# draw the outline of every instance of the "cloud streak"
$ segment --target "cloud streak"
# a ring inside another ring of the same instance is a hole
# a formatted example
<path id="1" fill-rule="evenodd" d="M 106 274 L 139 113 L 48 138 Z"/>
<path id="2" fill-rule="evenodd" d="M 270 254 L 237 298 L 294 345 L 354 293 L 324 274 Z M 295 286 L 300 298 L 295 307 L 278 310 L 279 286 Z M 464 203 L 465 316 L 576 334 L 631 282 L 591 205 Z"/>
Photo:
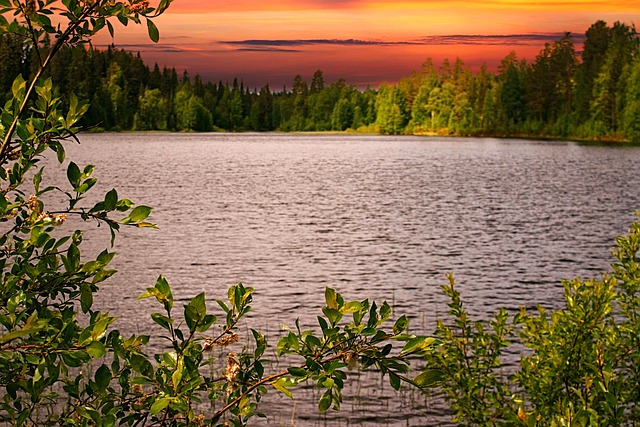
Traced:
<path id="1" fill-rule="evenodd" d="M 146 52 L 151 51 L 159 53 L 180 53 L 185 52 L 190 50 L 179 46 L 154 44 L 145 44 L 119 43 L 115 45 L 115 49 L 122 49 L 126 51 L 133 52 Z M 111 46 L 114 46 L 112 43 L 98 43 L 93 46 L 102 49 L 106 49 Z"/>
<path id="2" fill-rule="evenodd" d="M 443 35 L 427 36 L 419 40 L 419 43 L 427 45 L 522 45 L 546 43 L 551 43 L 561 39 L 565 33 L 532 33 L 528 34 L 487 35 Z M 585 36 L 572 34 L 574 42 L 583 43 Z"/>
<path id="3" fill-rule="evenodd" d="M 349 39 L 258 39 L 223 41 L 216 42 L 225 45 L 233 46 L 243 51 L 266 51 L 289 52 L 300 52 L 300 49 L 293 49 L 308 46 L 387 46 L 410 45 L 482 45 L 487 46 L 498 45 L 525 45 L 547 43 L 551 43 L 562 38 L 565 33 L 531 33 L 527 34 L 460 35 L 440 35 L 426 36 L 415 40 L 403 41 L 392 41 Z M 584 35 L 572 35 L 574 42 L 581 44 L 584 40 Z"/>
<path id="4" fill-rule="evenodd" d="M 251 48 L 248 47 L 244 48 L 235 49 L 240 52 L 253 52 L 270 53 L 268 52 L 277 53 L 300 53 L 305 51 L 298 49 L 287 49 L 283 48 L 265 47 L 253 47 Z"/>
<path id="5" fill-rule="evenodd" d="M 192 42 L 187 36 L 184 44 L 177 40 L 173 43 L 161 44 L 133 43 L 117 44 L 116 47 L 131 51 L 149 51 L 171 53 L 194 51 L 204 51 L 211 52 L 216 51 L 225 52 L 220 46 L 230 46 L 239 52 L 257 52 L 294 53 L 305 52 L 305 47 L 324 46 L 357 47 L 398 46 L 450 46 L 457 45 L 500 46 L 539 45 L 545 43 L 551 43 L 563 37 L 564 33 L 531 33 L 527 34 L 459 35 L 435 35 L 422 37 L 414 40 L 397 41 L 352 39 L 257 39 L 218 41 L 211 42 L 207 44 Z M 572 35 L 574 43 L 582 43 L 585 37 L 584 35 Z M 112 43 L 100 43 L 95 45 L 104 49 Z M 219 46 L 213 50 L 212 46 Z"/>
<path id="6" fill-rule="evenodd" d="M 260 40 L 248 40 L 226 41 L 217 42 L 220 43 L 235 46 L 273 47 L 291 47 L 319 45 L 359 46 L 395 45 L 416 44 L 412 42 L 391 42 L 372 40 L 344 39 L 275 39 L 273 40 L 264 39 Z"/>

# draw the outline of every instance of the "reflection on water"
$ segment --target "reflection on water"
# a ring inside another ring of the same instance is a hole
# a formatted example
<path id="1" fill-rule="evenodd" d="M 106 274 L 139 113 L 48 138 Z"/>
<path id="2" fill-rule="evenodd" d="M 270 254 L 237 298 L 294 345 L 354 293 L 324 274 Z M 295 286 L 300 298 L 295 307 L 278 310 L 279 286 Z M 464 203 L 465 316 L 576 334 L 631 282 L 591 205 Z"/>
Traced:
<path id="1" fill-rule="evenodd" d="M 247 134 L 110 134 L 83 136 L 81 145 L 68 148 L 68 157 L 80 164 L 95 163 L 104 191 L 116 186 L 120 195 L 155 207 L 153 218 L 160 231 L 124 230 L 117 246 L 116 266 L 120 272 L 96 299 L 100 307 L 120 316 L 119 329 L 145 333 L 149 327 L 148 313 L 156 308 L 151 301 L 135 299 L 162 273 L 168 277 L 178 298 L 185 300 L 203 290 L 212 299 L 225 297 L 228 285 L 241 281 L 256 289 L 254 309 L 248 325 L 269 332 L 274 344 L 280 328 L 298 319 L 311 326 L 322 305 L 324 288 L 331 285 L 349 299 L 388 300 L 398 314 L 409 314 L 413 333 L 433 331 L 435 319 L 447 312 L 446 302 L 438 288 L 449 271 L 454 273 L 470 312 L 483 317 L 503 306 L 513 310 L 522 305 L 560 306 L 562 294 L 561 278 L 598 276 L 608 266 L 615 236 L 626 231 L 640 205 L 640 149 L 520 140 L 429 138 L 337 135 Z M 376 376 L 360 375 L 346 391 L 343 412 L 318 415 L 307 397 L 316 391 L 304 389 L 294 404 L 286 398 L 272 397 L 265 412 L 276 415 L 268 422 L 274 425 L 435 425 L 442 420 L 440 402 L 427 400 L 415 392 L 396 394 Z M 106 230 L 95 232 L 102 244 L 109 243 Z"/>

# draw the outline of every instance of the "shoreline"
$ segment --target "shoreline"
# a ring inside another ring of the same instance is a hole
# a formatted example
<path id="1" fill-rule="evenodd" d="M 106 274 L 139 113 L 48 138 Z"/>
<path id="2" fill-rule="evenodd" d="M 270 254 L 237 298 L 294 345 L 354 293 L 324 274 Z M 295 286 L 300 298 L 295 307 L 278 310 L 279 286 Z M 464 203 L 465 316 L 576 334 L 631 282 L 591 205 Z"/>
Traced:
<path id="1" fill-rule="evenodd" d="M 450 134 L 431 132 L 417 132 L 394 135 L 389 135 L 378 132 L 367 132 L 350 129 L 343 131 L 284 131 L 280 130 L 268 131 L 230 131 L 219 129 L 207 132 L 160 130 L 108 130 L 99 128 L 85 130 L 83 133 L 97 134 L 106 133 L 137 134 L 187 134 L 191 133 L 195 134 L 199 133 L 206 134 L 279 134 L 302 135 L 385 135 L 390 137 L 397 136 L 409 136 L 443 138 L 478 138 L 511 139 L 541 141 L 573 142 L 586 145 L 619 146 L 636 147 L 640 146 L 640 142 L 635 143 L 620 137 L 606 137 L 598 139 L 592 139 L 576 137 L 565 137 L 549 135 L 539 135 L 515 133 L 514 134 L 504 133 L 498 133 L 494 134 L 488 133 Z"/>

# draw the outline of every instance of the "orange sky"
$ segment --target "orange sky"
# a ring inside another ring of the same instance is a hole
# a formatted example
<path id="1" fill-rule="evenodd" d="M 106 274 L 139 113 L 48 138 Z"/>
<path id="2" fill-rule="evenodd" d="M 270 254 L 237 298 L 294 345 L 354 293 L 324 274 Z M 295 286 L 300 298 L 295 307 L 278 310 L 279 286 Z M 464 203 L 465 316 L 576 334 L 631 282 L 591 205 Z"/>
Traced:
<path id="1" fill-rule="evenodd" d="M 599 18 L 610 24 L 618 20 L 633 25 L 640 16 L 640 8 L 635 0 L 446 0 L 442 1 L 292 0 L 261 1 L 243 0 L 214 1 L 210 0 L 174 0 L 167 13 L 156 21 L 161 33 L 161 41 L 156 45 L 148 41 L 142 28 L 118 28 L 114 41 L 117 46 L 140 53 L 151 67 L 155 61 L 161 66 L 175 67 L 180 73 L 187 68 L 191 75 L 199 74 L 206 80 L 230 82 L 236 77 L 252 89 L 268 84 L 277 90 L 284 85 L 290 86 L 295 75 L 299 74 L 309 80 L 315 70 L 322 69 L 327 83 L 342 78 L 361 87 L 370 84 L 376 86 L 383 81 L 393 82 L 419 68 L 426 58 L 432 58 L 437 65 L 445 58 L 453 60 L 458 57 L 475 70 L 485 62 L 492 69 L 511 51 L 515 50 L 520 58 L 532 59 L 546 43 L 557 39 L 566 31 L 573 32 L 578 50 L 585 31 Z M 112 41 L 103 35 L 103 43 Z"/>

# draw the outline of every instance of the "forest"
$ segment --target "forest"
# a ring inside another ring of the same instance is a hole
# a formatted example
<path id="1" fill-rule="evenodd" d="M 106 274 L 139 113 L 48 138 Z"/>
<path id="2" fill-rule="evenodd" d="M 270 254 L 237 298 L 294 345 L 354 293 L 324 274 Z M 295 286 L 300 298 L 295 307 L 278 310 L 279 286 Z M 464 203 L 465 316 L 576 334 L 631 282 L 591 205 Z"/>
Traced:
<path id="1" fill-rule="evenodd" d="M 533 61 L 519 59 L 515 51 L 507 55 L 494 73 L 485 66 L 473 73 L 460 57 L 452 62 L 446 60 L 437 66 L 428 58 L 419 69 L 394 84 L 385 83 L 376 88 L 359 89 L 343 80 L 327 84 L 321 70 L 316 71 L 309 82 L 299 75 L 293 79 L 291 87 L 274 92 L 267 86 L 250 89 L 240 81 L 211 83 L 185 72 L 179 76 L 176 70 L 145 65 L 140 55 L 130 53 L 112 46 L 104 50 L 84 46 L 66 47 L 57 55 L 48 72 L 67 104 L 71 92 L 90 106 L 82 124 L 99 126 L 100 130 L 227 131 L 347 131 L 392 134 L 511 136 L 592 140 L 640 141 L 640 71 L 639 38 L 633 26 L 618 22 L 610 26 L 600 19 L 587 30 L 582 51 L 577 51 L 571 34 L 567 33 L 557 41 L 546 44 Z M 12 83 L 17 74 L 28 76 L 35 67 L 34 52 L 24 48 L 19 36 L 6 33 L 0 36 L 0 100 L 10 99 Z"/>

